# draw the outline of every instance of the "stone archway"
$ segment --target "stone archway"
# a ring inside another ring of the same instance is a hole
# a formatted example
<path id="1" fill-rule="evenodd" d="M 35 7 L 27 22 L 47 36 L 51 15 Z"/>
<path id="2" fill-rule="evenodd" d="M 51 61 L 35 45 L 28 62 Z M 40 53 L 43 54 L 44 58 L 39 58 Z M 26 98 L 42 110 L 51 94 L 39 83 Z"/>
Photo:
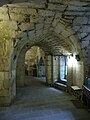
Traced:
<path id="1" fill-rule="evenodd" d="M 16 94 L 16 71 L 17 61 L 18 61 L 20 57 L 23 58 L 24 58 L 24 56 L 27 50 L 28 49 L 33 46 L 36 45 L 42 48 L 45 52 L 47 56 L 47 64 L 49 64 L 49 67 L 47 67 L 47 80 L 48 84 L 50 84 L 54 81 L 51 81 L 52 77 L 52 70 L 53 64 L 52 59 L 53 55 L 57 55 L 56 56 L 63 54 L 68 55 L 72 54 L 75 55 L 79 54 L 82 62 L 82 54 L 80 44 L 78 41 L 78 38 L 75 33 L 76 32 L 71 29 L 70 25 L 66 24 L 61 18 L 58 18 L 56 17 L 58 13 L 55 11 L 51 11 L 46 9 L 48 8 L 42 9 L 46 6 L 37 6 L 33 8 L 29 5 L 31 4 L 26 3 L 25 6 L 22 4 L 7 5 L 5 8 L 9 10 L 9 12 L 8 16 L 6 16 L 7 21 L 6 19 L 5 23 L 7 23 L 10 25 L 10 29 L 12 34 L 10 36 L 13 42 L 13 52 L 11 60 L 11 68 L 8 72 L 8 74 L 10 74 L 9 80 L 9 84 L 8 86 L 9 90 L 7 90 L 8 92 L 4 98 L 3 98 L 4 100 L 6 96 L 8 96 L 9 104 L 13 98 L 14 100 L 14 98 Z M 70 68 L 68 80 L 70 82 L 68 83 L 70 86 L 73 82 L 70 77 L 72 76 L 76 81 L 76 78 L 74 77 L 77 73 L 75 75 L 71 73 L 73 68 L 71 70 Z M 83 81 L 83 79 L 81 84 L 82 86 Z M 80 72 L 80 68 L 79 71 L 77 72 Z M 24 55 L 23 56 L 19 56 L 22 55 Z M 21 80 L 23 79 L 21 78 L 20 78 Z M 79 82 L 81 79 L 80 77 L 80 79 Z"/>
<path id="2" fill-rule="evenodd" d="M 67 55 L 71 54 L 71 53 L 75 55 L 76 54 L 80 53 L 81 55 L 80 51 L 80 47 L 78 43 L 76 39 L 76 42 L 74 41 L 75 39 L 76 38 L 72 35 L 71 35 L 72 37 L 71 38 L 74 38 L 74 39 L 70 39 L 70 38 L 71 37 L 67 38 L 69 39 L 65 38 L 69 41 L 67 42 L 66 43 L 64 38 L 63 40 L 63 36 L 60 34 L 59 33 L 60 32 L 63 33 L 60 31 L 59 32 L 59 27 L 60 27 L 61 30 L 61 26 L 61 25 L 62 24 L 58 23 L 60 26 L 58 26 L 56 26 L 55 30 L 56 31 L 52 30 L 53 29 L 55 28 L 51 27 L 51 31 L 46 30 L 46 33 L 43 33 L 42 31 L 42 36 L 40 32 L 40 36 L 39 34 L 37 38 L 35 38 L 35 34 L 34 33 L 31 39 L 28 39 L 28 35 L 27 38 L 25 35 L 25 37 L 23 36 L 21 40 L 19 40 L 15 46 L 12 59 L 13 63 L 12 67 L 12 71 L 14 71 L 13 78 L 10 80 L 16 81 L 16 76 L 17 68 L 16 70 L 17 62 L 18 60 L 22 60 L 23 62 L 21 62 L 21 66 L 20 75 L 19 79 L 21 82 L 21 83 L 23 87 L 24 70 L 24 66 L 22 64 L 24 62 L 23 59 L 24 61 L 26 51 L 32 47 L 32 46 L 37 45 L 42 48 L 45 51 L 47 58 L 46 57 L 47 61 L 48 68 L 47 66 L 47 71 L 46 75 L 47 81 L 48 84 L 52 84 L 53 82 L 52 73 L 53 75 L 52 66 L 53 68 L 53 63 L 52 61 L 53 55 L 59 55 L 63 54 Z M 73 75 L 72 69 L 73 70 L 74 68 L 73 67 L 69 69 L 68 76 L 68 83 L 69 87 L 74 82 L 72 81 L 78 79 L 75 76 L 79 75 L 75 72 L 76 70 L 77 72 L 76 68 Z M 58 27 L 58 33 L 58 34 L 56 33 L 57 27 Z M 83 69 L 83 65 L 81 65 L 79 69 L 80 70 L 82 66 Z M 74 78 L 71 80 L 70 76 Z M 79 80 L 83 79 L 83 75 L 81 79 Z M 80 73 L 83 74 L 83 71 Z M 83 80 L 82 80 L 82 84 L 81 85 L 83 84 Z M 14 81 L 13 83 L 15 84 Z M 65 30 L 64 31 L 65 33 Z M 62 37 L 62 40 L 61 38 Z M 82 59 L 81 60 L 82 62 Z"/>

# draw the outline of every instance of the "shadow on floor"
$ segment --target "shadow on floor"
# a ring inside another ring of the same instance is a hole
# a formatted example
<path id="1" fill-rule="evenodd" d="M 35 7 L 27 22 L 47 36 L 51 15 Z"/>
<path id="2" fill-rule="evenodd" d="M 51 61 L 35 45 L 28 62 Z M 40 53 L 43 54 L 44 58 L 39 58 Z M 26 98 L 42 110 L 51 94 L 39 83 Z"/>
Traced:
<path id="1" fill-rule="evenodd" d="M 77 100 L 71 100 L 73 104 L 77 109 L 81 109 L 85 108 L 84 104 L 80 101 L 76 99 Z"/>
<path id="2" fill-rule="evenodd" d="M 45 82 L 41 79 L 35 78 L 31 80 L 30 79 L 28 76 L 27 78 L 25 79 L 31 83 L 27 86 L 19 88 L 17 88 L 17 94 L 16 98 L 14 102 L 11 106 L 7 107 L 4 107 L 0 108 L 0 120 L 90 120 L 90 113 L 85 109 L 80 106 L 79 105 L 81 104 L 77 102 L 79 101 L 75 101 L 74 102 L 75 98 L 72 97 L 74 96 L 69 95 L 69 94 L 57 89 L 53 88 L 49 86 L 45 86 L 44 84 Z M 72 102 L 71 100 L 72 100 L 74 101 Z"/>

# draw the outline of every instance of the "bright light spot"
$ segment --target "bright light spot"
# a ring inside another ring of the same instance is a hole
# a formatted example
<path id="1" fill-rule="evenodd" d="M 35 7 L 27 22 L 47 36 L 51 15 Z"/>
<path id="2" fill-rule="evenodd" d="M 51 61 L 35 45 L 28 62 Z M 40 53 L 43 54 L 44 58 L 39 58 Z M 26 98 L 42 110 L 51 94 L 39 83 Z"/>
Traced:
<path id="1" fill-rule="evenodd" d="M 77 61 L 74 56 L 69 56 L 68 59 L 68 66 L 73 67 L 71 66 L 76 66 L 77 62 Z"/>

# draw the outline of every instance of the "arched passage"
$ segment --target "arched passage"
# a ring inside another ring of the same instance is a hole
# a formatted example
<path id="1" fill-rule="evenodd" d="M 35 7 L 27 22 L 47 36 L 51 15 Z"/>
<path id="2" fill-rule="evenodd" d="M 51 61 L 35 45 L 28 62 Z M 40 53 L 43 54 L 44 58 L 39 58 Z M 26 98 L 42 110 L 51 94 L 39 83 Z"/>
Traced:
<path id="1" fill-rule="evenodd" d="M 40 63 L 41 57 L 44 61 L 44 65 L 42 71 L 43 72 L 43 69 L 44 71 L 45 72 L 45 57 L 44 51 L 43 51 L 37 46 L 33 46 L 30 48 L 28 48 L 24 47 L 22 51 L 20 53 L 19 57 L 17 61 L 16 70 L 16 81 L 17 85 L 15 86 L 21 86 L 28 85 L 28 87 L 30 83 L 30 79 L 32 79 L 34 77 L 40 77 L 40 67 L 43 67 L 39 65 L 41 64 Z M 44 73 L 41 73 L 44 75 L 45 77 L 45 73 Z M 26 50 L 24 49 L 26 48 Z"/>
<path id="2" fill-rule="evenodd" d="M 25 71 L 27 72 L 25 72 L 27 76 L 35 76 L 33 77 L 45 76 L 45 54 L 43 50 L 41 49 L 39 48 L 41 47 L 36 46 L 32 46 L 34 47 L 30 47 L 32 48 L 28 50 L 25 55 L 25 60 L 26 70 Z"/>
<path id="3" fill-rule="evenodd" d="M 20 4 L 16 4 L 14 5 L 10 5 L 4 6 L 6 11 L 8 10 L 9 12 L 7 16 L 5 18 L 9 20 L 5 20 L 4 23 L 9 24 L 10 24 L 10 30 L 11 35 L 10 36 L 13 42 L 13 52 L 11 62 L 11 68 L 9 72 L 8 70 L 8 74 L 10 74 L 9 81 L 9 86 L 8 84 L 9 89 L 9 93 L 10 101 L 16 94 L 16 83 L 17 75 L 16 77 L 17 69 L 17 64 L 20 59 L 22 59 L 23 63 L 19 63 L 23 66 L 23 64 L 26 51 L 31 48 L 31 47 L 36 45 L 43 49 L 46 55 L 47 66 L 47 83 L 49 84 L 53 83 L 53 67 L 54 69 L 53 62 L 53 56 L 60 56 L 61 54 L 65 55 L 69 55 L 73 54 L 73 56 L 78 55 L 80 56 L 81 60 L 80 62 L 83 62 L 82 58 L 82 54 L 80 44 L 78 41 L 78 37 L 76 35 L 75 31 L 72 30 L 69 24 L 67 24 L 61 19 L 63 18 L 57 18 L 56 15 L 57 17 L 56 11 L 45 10 L 48 8 L 43 9 L 43 6 L 39 7 L 40 6 L 37 6 L 33 8 L 30 5 L 30 4 Z M 83 83 L 83 75 L 82 75 L 83 71 L 83 64 L 78 62 L 79 66 L 79 69 L 74 66 L 72 64 L 72 66 L 68 71 L 68 86 L 70 86 L 73 84 L 77 84 L 81 87 Z M 23 68 L 21 73 L 20 80 L 23 81 Z M 78 78 L 76 77 L 80 71 L 81 73 L 82 77 Z M 82 73 L 80 70 L 82 67 Z M 1 22 L 2 23 L 3 23 L 3 21 Z"/>
<path id="4" fill-rule="evenodd" d="M 59 56 L 63 54 L 64 55 L 70 56 L 72 53 L 74 57 L 78 54 L 81 55 L 80 47 L 77 40 L 72 34 L 71 37 L 66 37 L 67 41 L 65 43 L 64 35 L 63 37 L 62 32 L 59 31 L 59 27 L 60 27 L 61 30 L 61 25 L 62 24 L 58 23 L 60 26 L 57 26 L 54 28 L 53 28 L 45 33 L 44 32 L 40 33 L 36 39 L 35 37 L 35 33 L 30 39 L 30 36 L 28 40 L 28 36 L 23 36 L 15 45 L 14 49 L 12 63 L 14 63 L 10 66 L 12 66 L 11 73 L 11 75 L 13 70 L 14 72 L 14 73 L 11 79 L 13 81 L 15 81 L 19 79 L 20 85 L 21 86 L 25 85 L 24 84 L 24 77 L 25 67 L 23 63 L 24 63 L 25 55 L 28 49 L 29 49 L 33 46 L 38 46 L 44 50 L 46 59 L 46 82 L 49 84 L 53 84 L 54 80 L 54 75 L 53 77 L 54 71 L 53 73 L 54 65 L 53 56 Z M 68 65 L 68 78 L 67 76 L 68 84 L 69 88 L 72 85 L 77 85 L 81 87 L 81 79 L 83 85 L 83 76 L 77 79 L 78 73 L 78 71 L 82 68 L 83 68 L 82 59 L 80 55 L 81 60 L 79 63 L 78 61 L 79 69 L 75 66 L 69 67 Z M 17 71 L 20 71 L 19 72 L 19 77 L 18 79 L 16 75 Z M 18 62 L 19 64 L 18 70 L 17 70 L 17 66 Z M 83 74 L 83 70 L 82 70 L 81 74 Z M 57 27 L 58 27 L 58 34 L 57 31 Z M 58 66 L 55 68 L 58 69 Z M 58 77 L 57 75 L 55 78 L 55 80 L 57 76 Z M 62 31 L 65 32 L 65 31 L 66 30 Z M 29 33 L 30 35 L 30 32 Z"/>

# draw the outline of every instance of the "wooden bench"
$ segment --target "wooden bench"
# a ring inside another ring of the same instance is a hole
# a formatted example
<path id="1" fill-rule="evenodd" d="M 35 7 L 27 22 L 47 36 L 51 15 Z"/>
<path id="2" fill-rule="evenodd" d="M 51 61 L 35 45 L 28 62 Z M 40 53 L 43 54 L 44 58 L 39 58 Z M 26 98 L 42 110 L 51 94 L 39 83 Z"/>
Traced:
<path id="1" fill-rule="evenodd" d="M 90 109 L 90 89 L 85 86 L 83 86 L 83 100 L 85 104 L 86 104 L 89 109 Z"/>
<path id="2" fill-rule="evenodd" d="M 76 96 L 78 100 L 79 99 L 80 101 L 82 94 L 81 96 L 82 90 L 80 87 L 76 86 L 71 86 L 71 90 L 72 94 Z"/>

